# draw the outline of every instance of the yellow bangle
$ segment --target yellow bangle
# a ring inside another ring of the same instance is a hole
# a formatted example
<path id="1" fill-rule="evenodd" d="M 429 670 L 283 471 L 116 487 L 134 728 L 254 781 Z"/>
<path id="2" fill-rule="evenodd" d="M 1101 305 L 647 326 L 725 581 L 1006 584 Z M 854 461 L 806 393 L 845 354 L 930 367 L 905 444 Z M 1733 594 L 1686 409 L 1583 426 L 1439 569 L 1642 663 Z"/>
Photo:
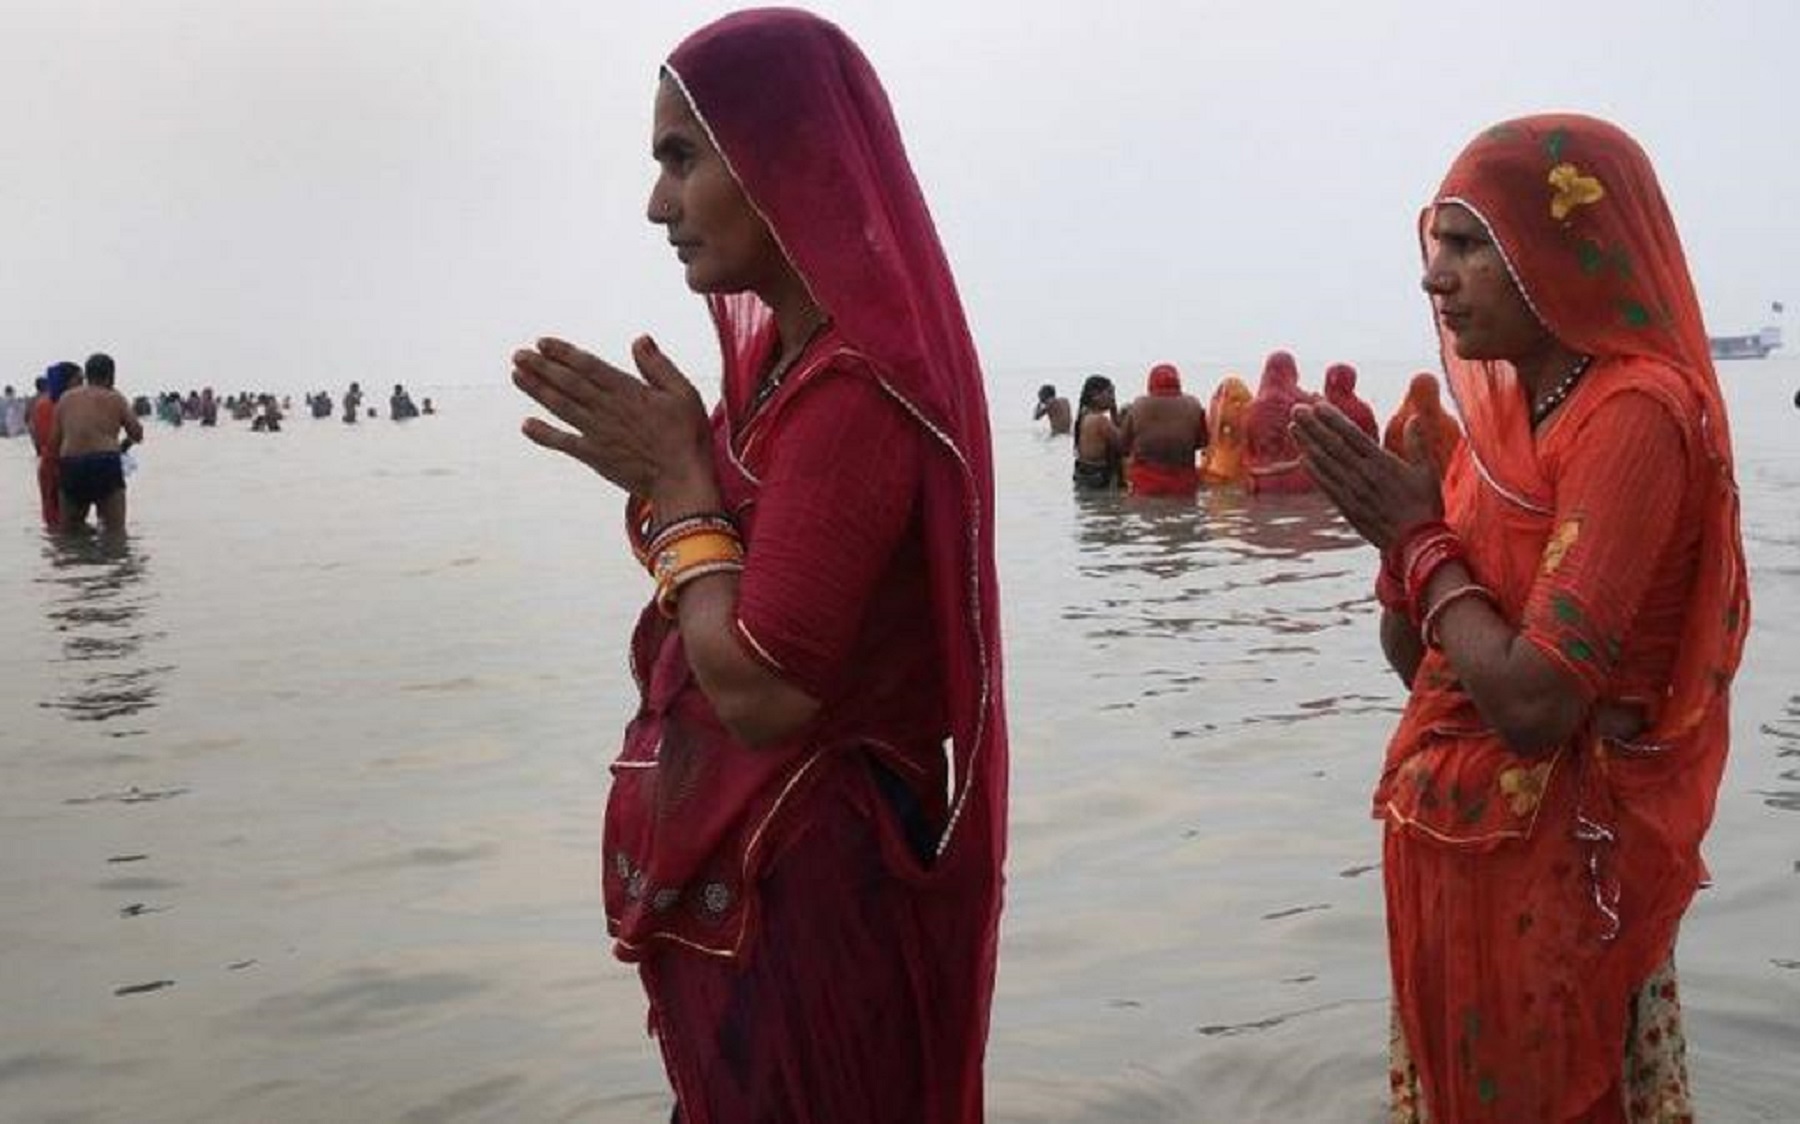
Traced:
<path id="1" fill-rule="evenodd" d="M 688 581 L 706 574 L 742 569 L 744 554 L 742 542 L 734 533 L 708 530 L 686 535 L 666 544 L 653 556 L 650 569 L 656 580 L 656 602 L 665 616 L 674 617 L 678 590 Z"/>

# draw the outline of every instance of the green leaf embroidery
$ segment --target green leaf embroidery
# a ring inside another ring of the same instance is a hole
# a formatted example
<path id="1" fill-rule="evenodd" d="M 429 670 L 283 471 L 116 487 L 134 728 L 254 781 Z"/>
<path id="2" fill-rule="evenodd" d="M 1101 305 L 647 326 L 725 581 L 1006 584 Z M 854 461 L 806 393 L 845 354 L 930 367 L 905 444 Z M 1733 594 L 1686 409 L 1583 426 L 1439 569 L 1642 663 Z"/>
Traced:
<path id="1" fill-rule="evenodd" d="M 1604 251 L 1598 243 L 1590 239 L 1585 239 L 1578 244 L 1577 249 L 1581 271 L 1585 274 L 1592 275 L 1598 273 L 1606 263 L 1606 256 Z"/>
<path id="2" fill-rule="evenodd" d="M 1641 328 L 1650 325 L 1652 318 L 1650 312 L 1640 303 L 1634 300 L 1625 300 L 1620 302 L 1619 306 L 1621 314 L 1628 325 L 1635 328 Z"/>
<path id="3" fill-rule="evenodd" d="M 1567 129 L 1558 128 L 1549 133 L 1545 140 L 1545 149 L 1550 159 L 1554 162 L 1560 163 L 1563 159 L 1562 152 L 1568 137 Z"/>
<path id="4" fill-rule="evenodd" d="M 1566 624 L 1579 624 L 1583 619 L 1583 615 L 1577 603 L 1565 593 L 1557 593 L 1552 596 L 1551 604 L 1554 614 L 1558 620 Z"/>
<path id="5" fill-rule="evenodd" d="M 1471 825 L 1479 822 L 1483 817 L 1488 806 L 1488 798 L 1484 795 L 1471 803 L 1461 808 L 1459 812 L 1459 820 L 1466 825 Z"/>
<path id="6" fill-rule="evenodd" d="M 1585 662 L 1594 662 L 1594 653 L 1591 647 L 1586 641 L 1579 638 L 1568 638 L 1562 643 L 1561 647 L 1564 654 L 1575 660 Z"/>
<path id="7" fill-rule="evenodd" d="M 1477 1090 L 1480 1101 L 1485 1105 L 1491 1104 L 1498 1099 L 1499 1095 L 1498 1081 L 1491 1075 L 1485 1074 L 1480 1077 Z"/>

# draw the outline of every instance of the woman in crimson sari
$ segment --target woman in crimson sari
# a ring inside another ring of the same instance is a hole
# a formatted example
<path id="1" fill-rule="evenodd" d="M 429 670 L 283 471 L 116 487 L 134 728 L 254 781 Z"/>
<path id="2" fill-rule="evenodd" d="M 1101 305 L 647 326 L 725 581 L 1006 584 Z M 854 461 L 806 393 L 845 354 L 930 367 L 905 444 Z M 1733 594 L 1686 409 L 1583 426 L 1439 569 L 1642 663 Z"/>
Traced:
<path id="1" fill-rule="evenodd" d="M 1290 429 L 1291 416 L 1295 406 L 1311 401 L 1312 397 L 1300 387 L 1298 364 L 1288 351 L 1275 351 L 1267 358 L 1257 394 L 1251 406 L 1246 429 L 1246 449 L 1250 489 L 1254 493 L 1296 493 L 1314 491 L 1314 484 Z"/>
<path id="2" fill-rule="evenodd" d="M 1383 648 L 1412 693 L 1375 792 L 1374 813 L 1385 821 L 1384 867 L 1395 1005 L 1395 1119 L 1451 1122 L 1691 1120 L 1673 954 L 1680 919 L 1706 873 L 1700 853 L 1727 754 L 1729 693 L 1749 618 L 1730 435 L 1699 309 L 1674 224 L 1646 155 L 1623 131 L 1592 118 L 1561 114 L 1507 122 L 1481 133 L 1458 158 L 1421 222 L 1425 283 L 1441 325 L 1444 362 L 1468 432 L 1442 487 L 1413 426 L 1413 464 L 1382 451 L 1328 406 L 1297 411 L 1296 427 L 1320 485 L 1382 554 Z"/>
<path id="3" fill-rule="evenodd" d="M 1372 439 L 1380 439 L 1380 430 L 1372 407 L 1356 394 L 1357 371 L 1351 364 L 1337 363 L 1329 366 L 1325 374 L 1325 400 L 1347 417 Z"/>
<path id="4" fill-rule="evenodd" d="M 614 766 L 603 840 L 603 895 L 618 956 L 638 966 L 682 1121 L 962 1122 L 982 1119 L 982 1066 L 996 956 L 1007 781 L 988 422 L 977 359 L 950 271 L 879 81 L 859 49 L 833 24 L 794 10 L 736 13 L 693 34 L 666 62 L 656 97 L 651 149 L 660 169 L 648 205 L 713 314 L 723 352 L 723 400 L 709 419 L 694 388 L 647 336 L 632 346 L 640 380 L 565 342 L 548 338 L 514 356 L 516 384 L 572 428 L 528 420 L 526 437 L 579 459 L 628 492 L 627 531 L 658 584 L 631 644 L 642 699 Z"/>

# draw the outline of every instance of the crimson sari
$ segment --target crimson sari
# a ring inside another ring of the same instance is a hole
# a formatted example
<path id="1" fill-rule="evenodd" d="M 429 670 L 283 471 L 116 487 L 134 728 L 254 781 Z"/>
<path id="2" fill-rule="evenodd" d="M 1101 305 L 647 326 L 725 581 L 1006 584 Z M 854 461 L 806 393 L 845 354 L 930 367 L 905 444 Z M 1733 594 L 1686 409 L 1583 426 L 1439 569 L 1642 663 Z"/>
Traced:
<path id="1" fill-rule="evenodd" d="M 1380 430 L 1372 407 L 1356 394 L 1357 371 L 1350 364 L 1338 363 L 1328 367 L 1325 376 L 1325 399 L 1347 417 L 1373 440 L 1380 440 Z"/>
<path id="2" fill-rule="evenodd" d="M 1433 1121 L 1662 1121 L 1686 1112 L 1684 1080 L 1640 1088 L 1623 1071 L 1633 1003 L 1670 957 L 1680 919 L 1705 874 L 1700 852 L 1727 754 L 1729 693 L 1748 623 L 1748 599 L 1728 424 L 1679 238 L 1647 157 L 1623 131 L 1591 118 L 1559 114 L 1512 121 L 1481 134 L 1455 161 L 1433 205 L 1464 205 L 1484 223 L 1544 327 L 1594 363 L 1562 408 L 1534 434 L 1525 393 L 1509 363 L 1460 360 L 1446 335 L 1442 354 L 1468 435 L 1446 478 L 1446 517 L 1464 539 L 1476 579 L 1496 593 L 1502 614 L 1595 703 L 1639 706 L 1649 726 L 1628 743 L 1583 728 L 1555 752 L 1521 756 L 1485 725 L 1440 651 L 1426 653 L 1375 793 L 1374 812 L 1386 821 L 1384 869 L 1397 1019 Z M 1420 225 L 1427 261 L 1432 253 L 1429 206 Z"/>
<path id="3" fill-rule="evenodd" d="M 1260 493 L 1292 493 L 1313 491 L 1316 486 L 1302 459 L 1298 445 L 1290 430 L 1292 409 L 1296 405 L 1311 401 L 1313 396 L 1301 389 L 1296 361 L 1288 351 L 1275 351 L 1267 358 L 1256 397 L 1251 406 L 1246 429 L 1246 449 L 1251 492 Z"/>
<path id="4" fill-rule="evenodd" d="M 982 1119 L 982 1068 L 997 949 L 1007 781 L 988 421 L 979 368 L 955 286 L 880 82 L 859 49 L 834 25 L 795 10 L 761 10 L 730 15 L 690 36 L 664 66 L 830 321 L 765 403 L 753 396 L 777 342 L 771 311 L 751 292 L 708 297 L 723 351 L 723 400 L 712 421 L 720 495 L 741 522 L 747 551 L 736 624 L 745 651 L 822 702 L 814 723 L 781 745 L 748 748 L 728 734 L 689 671 L 678 630 L 647 606 L 631 649 L 642 700 L 615 765 L 603 844 L 603 892 L 618 956 L 637 963 L 684 1124 L 761 1120 L 962 1122 Z"/>

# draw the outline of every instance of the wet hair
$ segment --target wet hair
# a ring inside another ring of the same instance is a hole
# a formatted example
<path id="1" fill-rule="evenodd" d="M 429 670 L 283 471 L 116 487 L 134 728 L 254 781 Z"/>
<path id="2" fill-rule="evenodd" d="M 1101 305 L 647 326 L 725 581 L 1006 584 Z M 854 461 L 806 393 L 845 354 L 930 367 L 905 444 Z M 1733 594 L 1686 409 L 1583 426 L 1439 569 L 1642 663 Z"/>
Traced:
<path id="1" fill-rule="evenodd" d="M 1079 400 L 1079 407 L 1083 410 L 1094 408 L 1096 401 L 1101 394 L 1113 390 L 1113 385 L 1110 379 L 1099 375 L 1091 375 L 1084 381 Z"/>
<path id="2" fill-rule="evenodd" d="M 1056 390 L 1053 384 L 1042 384 L 1038 391 L 1038 401 L 1043 402 L 1050 401 L 1056 397 Z"/>
<path id="3" fill-rule="evenodd" d="M 85 366 L 85 376 L 88 382 L 96 385 L 105 386 L 113 385 L 115 374 L 115 363 L 111 356 L 105 353 L 96 352 L 88 357 Z"/>
<path id="4" fill-rule="evenodd" d="M 48 382 L 47 378 L 42 376 L 35 377 L 35 389 L 40 393 L 47 389 Z"/>

